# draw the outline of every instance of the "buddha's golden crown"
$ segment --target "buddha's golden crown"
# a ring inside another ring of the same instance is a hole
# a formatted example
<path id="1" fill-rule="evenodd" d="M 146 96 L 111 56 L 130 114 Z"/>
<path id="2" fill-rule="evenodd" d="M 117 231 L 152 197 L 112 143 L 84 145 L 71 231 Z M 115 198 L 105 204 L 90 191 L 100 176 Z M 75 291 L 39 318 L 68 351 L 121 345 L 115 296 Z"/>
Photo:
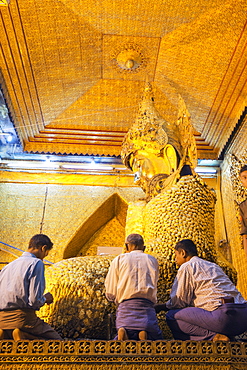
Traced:
<path id="1" fill-rule="evenodd" d="M 181 97 L 179 97 L 179 113 L 177 123 L 172 124 L 163 119 L 155 107 L 152 87 L 150 83 L 146 83 L 143 96 L 136 121 L 125 136 L 122 144 L 121 157 L 123 162 L 127 167 L 131 168 L 129 162 L 130 156 L 140 150 L 159 155 L 164 147 L 168 144 L 173 145 L 181 160 L 185 155 L 185 151 L 190 153 L 186 153 L 187 159 L 189 154 L 193 168 L 196 164 L 196 148 L 194 136 L 192 132 L 192 127 L 190 123 L 190 116 Z"/>

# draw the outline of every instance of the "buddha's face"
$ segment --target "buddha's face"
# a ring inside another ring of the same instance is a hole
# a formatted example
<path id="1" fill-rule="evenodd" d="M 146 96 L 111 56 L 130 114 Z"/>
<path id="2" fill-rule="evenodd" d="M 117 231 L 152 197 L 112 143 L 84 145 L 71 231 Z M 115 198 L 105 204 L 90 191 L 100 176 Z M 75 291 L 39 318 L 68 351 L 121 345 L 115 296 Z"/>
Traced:
<path id="1" fill-rule="evenodd" d="M 160 155 L 153 154 L 143 150 L 139 150 L 131 156 L 130 161 L 130 165 L 132 170 L 135 174 L 135 183 L 143 188 L 146 192 L 146 188 L 151 179 L 156 175 L 160 174 L 164 174 L 168 176 L 172 174 L 177 168 L 177 157 L 175 149 L 170 145 L 168 144 Z"/>

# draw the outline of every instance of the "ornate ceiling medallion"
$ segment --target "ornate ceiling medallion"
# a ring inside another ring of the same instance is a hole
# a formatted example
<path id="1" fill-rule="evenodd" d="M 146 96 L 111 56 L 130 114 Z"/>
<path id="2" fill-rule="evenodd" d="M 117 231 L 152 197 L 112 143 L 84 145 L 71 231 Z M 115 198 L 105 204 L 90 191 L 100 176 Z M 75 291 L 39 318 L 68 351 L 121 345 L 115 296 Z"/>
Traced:
<path id="1" fill-rule="evenodd" d="M 113 66 L 113 67 L 122 73 L 136 73 L 147 66 L 148 60 L 143 50 L 139 45 L 132 43 L 128 43 L 120 47 L 112 53 L 111 62 Z"/>

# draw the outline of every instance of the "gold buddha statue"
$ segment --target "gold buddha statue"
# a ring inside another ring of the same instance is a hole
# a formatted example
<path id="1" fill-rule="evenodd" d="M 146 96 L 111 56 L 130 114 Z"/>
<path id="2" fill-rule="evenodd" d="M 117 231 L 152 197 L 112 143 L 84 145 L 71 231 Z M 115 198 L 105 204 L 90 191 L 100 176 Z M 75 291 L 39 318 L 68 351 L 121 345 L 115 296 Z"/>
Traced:
<path id="1" fill-rule="evenodd" d="M 123 140 L 121 156 L 123 161 L 135 174 L 135 183 L 141 186 L 147 197 L 141 202 L 129 204 L 126 225 L 126 234 L 136 232 L 142 234 L 145 240 L 147 253 L 151 253 L 165 257 L 166 261 L 174 262 L 174 255 L 173 250 L 175 245 L 179 240 L 187 238 L 192 239 L 197 246 L 200 256 L 214 262 L 218 262 L 234 280 L 236 276 L 235 271 L 217 252 L 214 237 L 215 232 L 214 225 L 214 219 L 216 195 L 196 173 L 194 169 L 197 164 L 197 156 L 196 145 L 189 113 L 182 98 L 178 97 L 178 116 L 176 122 L 170 123 L 163 119 L 155 107 L 151 84 L 146 84 L 137 120 L 130 129 Z"/>

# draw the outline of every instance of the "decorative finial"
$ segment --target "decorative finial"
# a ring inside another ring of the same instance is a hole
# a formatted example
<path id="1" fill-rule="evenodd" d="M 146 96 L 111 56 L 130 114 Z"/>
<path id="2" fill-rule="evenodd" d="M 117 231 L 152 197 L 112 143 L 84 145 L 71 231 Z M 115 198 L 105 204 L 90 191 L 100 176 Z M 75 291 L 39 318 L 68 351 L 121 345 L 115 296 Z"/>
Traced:
<path id="1" fill-rule="evenodd" d="M 139 112 L 136 121 L 125 136 L 122 146 L 121 156 L 124 163 L 127 167 L 131 168 L 129 161 L 132 154 L 139 150 L 143 150 L 155 154 L 159 155 L 162 150 L 167 144 L 171 144 L 175 148 L 180 160 L 180 165 L 189 164 L 193 169 L 197 164 L 197 152 L 195 140 L 193 133 L 193 128 L 190 121 L 190 115 L 181 96 L 179 96 L 178 109 L 178 118 L 176 123 L 170 123 L 163 119 L 155 107 L 153 90 L 150 82 L 146 79 L 142 100 L 140 104 Z"/>
<path id="2" fill-rule="evenodd" d="M 156 109 L 154 105 L 154 99 L 152 87 L 150 83 L 146 81 L 144 89 L 142 101 L 141 101 L 138 115 L 136 121 L 130 129 L 123 140 L 122 149 L 121 153 L 122 159 L 126 166 L 130 168 L 129 161 L 130 155 L 134 153 L 138 150 L 144 150 L 158 155 L 161 149 L 165 147 L 168 142 L 168 136 L 162 126 L 167 123 L 160 115 Z"/>

